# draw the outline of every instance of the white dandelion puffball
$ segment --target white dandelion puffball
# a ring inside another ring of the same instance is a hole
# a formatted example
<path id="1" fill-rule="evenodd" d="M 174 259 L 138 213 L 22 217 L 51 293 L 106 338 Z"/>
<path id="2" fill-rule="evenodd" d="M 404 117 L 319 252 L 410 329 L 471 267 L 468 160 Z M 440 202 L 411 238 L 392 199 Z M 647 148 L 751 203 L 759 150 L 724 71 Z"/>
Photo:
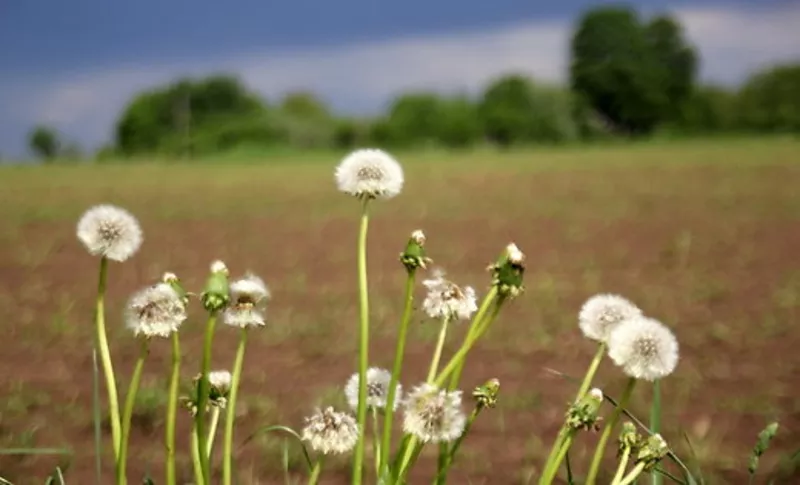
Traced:
<path id="1" fill-rule="evenodd" d="M 271 295 L 263 281 L 257 276 L 251 274 L 232 282 L 229 287 L 231 304 L 224 311 L 222 317 L 223 322 L 228 325 L 241 328 L 252 327 L 260 327 L 265 325 L 266 304 Z"/>
<path id="2" fill-rule="evenodd" d="M 313 450 L 326 454 L 345 454 L 354 448 L 359 438 L 359 428 L 355 418 L 346 413 L 334 411 L 333 407 L 328 407 L 324 410 L 319 410 L 311 416 L 305 419 L 306 425 L 302 431 L 302 439 L 309 442 Z"/>
<path id="3" fill-rule="evenodd" d="M 222 394 L 226 394 L 230 390 L 231 382 L 231 373 L 227 371 L 221 370 L 223 371 L 215 371 L 209 372 L 209 382 L 211 386 Z"/>
<path id="4" fill-rule="evenodd" d="M 132 330 L 136 336 L 142 335 L 148 338 L 153 337 L 169 337 L 173 332 L 177 332 L 187 317 L 185 306 L 180 296 L 168 283 L 160 283 L 139 291 L 132 296 L 128 303 L 125 313 L 126 325 Z"/>
<path id="5" fill-rule="evenodd" d="M 434 273 L 434 279 L 423 280 L 423 285 L 429 290 L 421 306 L 430 318 L 449 319 L 457 319 L 468 320 L 477 309 L 477 299 L 475 291 L 471 286 L 463 288 L 444 278 L 444 272 L 438 268 Z"/>
<path id="6" fill-rule="evenodd" d="M 609 294 L 600 294 L 592 297 L 585 302 L 579 313 L 579 327 L 587 338 L 606 343 L 612 330 L 623 321 L 642 316 L 642 311 L 635 305 L 621 296 Z"/>
<path id="7" fill-rule="evenodd" d="M 628 320 L 620 324 L 612 331 L 608 340 L 608 354 L 615 364 L 621 367 L 629 377 L 651 381 L 665 377 L 672 373 L 676 367 L 679 357 L 679 346 L 676 338 L 670 329 L 656 320 L 646 317 L 640 317 Z"/>
<path id="8" fill-rule="evenodd" d="M 77 225 L 77 236 L 91 255 L 102 256 L 114 261 L 123 262 L 135 254 L 141 246 L 143 239 L 142 231 L 138 221 L 133 215 L 124 209 L 111 205 L 105 204 L 90 208 L 83 215 Z"/>
<path id="9" fill-rule="evenodd" d="M 388 370 L 377 368 L 369 368 L 366 373 L 367 391 L 367 395 L 366 406 L 374 408 L 383 409 L 387 406 L 388 394 L 391 378 L 391 374 Z M 359 374 L 355 373 L 349 379 L 345 387 L 345 393 L 348 403 L 353 410 L 357 410 L 359 399 Z M 395 391 L 395 396 L 392 408 L 396 410 L 402 397 L 402 386 L 396 382 Z"/>
<path id="10" fill-rule="evenodd" d="M 396 196 L 401 192 L 404 181 L 404 175 L 401 165 L 391 156 L 380 149 L 361 149 L 353 152 L 344 158 L 335 170 L 335 177 L 338 189 L 342 192 L 359 197 L 379 198 L 388 199 Z"/>
<path id="11" fill-rule="evenodd" d="M 403 427 L 405 432 L 411 434 L 424 443 L 450 442 L 458 438 L 463 433 L 466 423 L 466 417 L 461 408 L 462 392 L 441 390 L 428 382 L 414 388 L 408 395 L 404 403 L 404 416 Z"/>

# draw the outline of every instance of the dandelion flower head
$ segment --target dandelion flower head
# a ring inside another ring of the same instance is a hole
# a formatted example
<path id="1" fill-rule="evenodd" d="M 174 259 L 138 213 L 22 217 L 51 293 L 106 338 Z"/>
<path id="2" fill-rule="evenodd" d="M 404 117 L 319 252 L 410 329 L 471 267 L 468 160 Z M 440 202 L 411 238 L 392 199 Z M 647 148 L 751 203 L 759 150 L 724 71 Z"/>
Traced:
<path id="1" fill-rule="evenodd" d="M 111 205 L 105 204 L 93 207 L 84 213 L 77 225 L 77 237 L 92 255 L 99 255 L 118 262 L 122 262 L 128 259 L 136 253 L 140 247 L 143 240 L 142 230 L 136 218 L 130 213 L 124 209 Z"/>
<path id="2" fill-rule="evenodd" d="M 621 367 L 629 377 L 651 381 L 665 377 L 672 373 L 676 367 L 679 357 L 679 346 L 676 338 L 670 329 L 656 320 L 644 316 L 627 320 L 620 324 L 611 332 L 608 342 L 608 355 L 616 365 Z"/>
<path id="3" fill-rule="evenodd" d="M 311 416 L 305 419 L 306 424 L 302 432 L 302 439 L 309 442 L 313 450 L 326 454 L 343 454 L 353 449 L 359 438 L 359 428 L 355 419 L 347 413 L 337 412 L 330 406 L 323 410 L 319 410 Z"/>
<path id="4" fill-rule="evenodd" d="M 250 327 L 259 327 L 265 325 L 266 304 L 271 295 L 263 281 L 257 276 L 251 274 L 230 283 L 230 304 L 223 313 L 223 322 L 228 325 L 241 328 Z"/>
<path id="5" fill-rule="evenodd" d="M 366 402 L 367 406 L 383 410 L 386 406 L 388 398 L 388 394 L 391 378 L 391 373 L 385 369 L 375 368 L 369 368 L 366 373 L 367 391 L 367 398 Z M 354 373 L 348 381 L 345 387 L 345 393 L 348 403 L 353 410 L 357 410 L 359 399 L 359 373 Z M 397 382 L 392 410 L 396 410 L 401 399 L 402 395 L 402 386 Z"/>
<path id="6" fill-rule="evenodd" d="M 401 165 L 391 156 L 380 149 L 361 149 L 353 152 L 344 158 L 335 170 L 335 178 L 339 191 L 358 197 L 379 198 L 389 199 L 401 193 L 404 181 L 404 175 Z"/>
<path id="7" fill-rule="evenodd" d="M 153 337 L 169 337 L 173 332 L 177 332 L 181 324 L 187 319 L 186 308 L 180 296 L 168 283 L 158 283 L 134 294 L 129 301 L 125 313 L 126 325 L 132 330 L 136 336 L 142 335 L 148 338 Z"/>
<path id="8" fill-rule="evenodd" d="M 607 342 L 611 332 L 617 325 L 626 320 L 642 316 L 642 311 L 632 303 L 621 296 L 609 294 L 599 294 L 588 299 L 582 307 L 579 313 L 579 327 L 586 337 L 601 342 Z"/>
<path id="9" fill-rule="evenodd" d="M 461 391 L 452 391 L 440 390 L 432 384 L 426 383 L 416 387 L 409 393 L 404 405 L 404 431 L 415 436 L 422 442 L 449 442 L 455 440 L 463 433 L 466 422 L 466 417 L 461 408 L 462 395 Z"/>
<path id="10" fill-rule="evenodd" d="M 452 319 L 456 318 L 465 320 L 470 318 L 473 312 L 477 310 L 477 299 L 475 291 L 472 287 L 462 288 L 444 277 L 444 272 L 438 268 L 434 273 L 434 278 L 423 281 L 423 285 L 429 290 L 422 304 L 424 311 L 432 318 L 437 318 L 441 319 L 448 318 Z"/>

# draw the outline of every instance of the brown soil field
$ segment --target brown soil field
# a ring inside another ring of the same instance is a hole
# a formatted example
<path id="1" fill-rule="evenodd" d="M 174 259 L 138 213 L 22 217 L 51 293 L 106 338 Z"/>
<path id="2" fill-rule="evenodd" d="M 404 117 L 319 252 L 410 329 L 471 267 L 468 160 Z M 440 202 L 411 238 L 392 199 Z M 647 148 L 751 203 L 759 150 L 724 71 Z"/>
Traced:
<path id="1" fill-rule="evenodd" d="M 577 313 L 585 299 L 599 292 L 622 294 L 674 330 L 682 349 L 677 371 L 663 381 L 663 434 L 679 457 L 701 469 L 707 483 L 747 484 L 747 460 L 759 431 L 772 419 L 780 420 L 779 432 L 763 461 L 757 483 L 800 484 L 800 468 L 789 459 L 800 447 L 800 329 L 797 318 L 800 307 L 800 142 L 789 140 L 744 140 L 496 153 L 396 155 L 406 169 L 406 187 L 396 199 L 374 203 L 368 243 L 372 365 L 391 367 L 405 273 L 397 258 L 412 230 L 425 230 L 429 255 L 458 283 L 475 286 L 481 298 L 490 284 L 485 268 L 510 241 L 527 254 L 526 292 L 508 305 L 469 358 L 462 381 L 468 409 L 470 389 L 494 376 L 502 382 L 498 407 L 481 414 L 458 456 L 450 484 L 533 484 L 576 387 L 549 372 L 548 367 L 581 377 L 595 350 L 577 328 Z M 128 295 L 169 271 L 179 274 L 188 288 L 200 292 L 212 260 L 223 259 L 235 277 L 251 270 L 263 278 L 272 291 L 267 328 L 252 334 L 246 353 L 235 440 L 239 444 L 260 427 L 279 423 L 300 429 L 303 417 L 322 404 L 344 405 L 342 386 L 356 369 L 358 328 L 356 268 L 357 202 L 336 191 L 332 173 L 339 155 L 319 156 L 270 163 L 164 164 L 1 168 L 0 177 L 0 326 L 5 343 L 0 355 L 0 449 L 24 447 L 70 448 L 71 457 L 0 455 L 0 475 L 16 485 L 41 484 L 57 464 L 63 466 L 68 484 L 95 484 L 92 406 L 92 320 L 98 261 L 87 254 L 75 237 L 76 220 L 91 205 L 108 202 L 126 207 L 140 219 L 146 241 L 130 262 L 110 264 L 107 313 L 112 355 L 123 395 L 138 351 L 120 316 Z M 170 342 L 154 342 L 146 366 L 131 440 L 130 477 L 149 476 L 163 484 L 163 438 Z M 286 484 L 281 461 L 285 442 L 293 477 L 303 483 L 303 468 L 297 444 L 271 433 L 237 448 L 237 471 L 240 484 Z M 417 310 L 410 331 L 402 383 L 408 388 L 424 380 L 438 327 Z M 186 386 L 198 371 L 204 313 L 196 302 L 181 333 L 184 355 L 182 373 Z M 232 366 L 237 332 L 218 327 L 212 368 Z M 625 376 L 606 359 L 594 383 L 612 396 L 619 395 Z M 577 476 L 585 474 L 597 435 L 584 434 L 570 455 Z M 189 415 L 181 413 L 178 424 L 181 479 L 191 484 L 188 444 Z M 430 483 L 437 458 L 434 446 L 423 453 L 410 483 Z M 349 460 L 330 461 L 321 483 L 348 483 Z M 638 386 L 629 409 L 647 421 L 651 389 Z M 453 326 L 446 348 L 449 353 L 460 343 L 466 327 Z M 103 483 L 113 483 L 110 445 L 103 458 Z M 417 302 L 425 295 L 418 281 Z"/>

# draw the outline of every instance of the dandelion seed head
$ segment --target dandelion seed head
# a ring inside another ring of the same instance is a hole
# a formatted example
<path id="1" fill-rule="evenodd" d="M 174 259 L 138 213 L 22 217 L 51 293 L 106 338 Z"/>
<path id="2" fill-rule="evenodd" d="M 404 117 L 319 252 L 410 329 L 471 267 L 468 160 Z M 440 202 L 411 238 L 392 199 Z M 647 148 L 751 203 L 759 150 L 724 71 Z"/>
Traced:
<path id="1" fill-rule="evenodd" d="M 271 295 L 268 289 L 261 278 L 252 274 L 248 274 L 244 277 L 232 282 L 229 287 L 230 293 L 230 304 L 224 311 L 222 317 L 224 324 L 242 328 L 249 327 L 259 327 L 265 325 L 266 304 Z"/>
<path id="2" fill-rule="evenodd" d="M 230 274 L 226 265 L 223 261 L 219 260 L 215 260 L 210 266 L 210 269 L 212 273 L 223 273 L 226 275 Z"/>
<path id="3" fill-rule="evenodd" d="M 309 442 L 313 450 L 326 454 L 342 454 L 348 452 L 354 448 L 359 438 L 359 428 L 355 419 L 347 413 L 337 412 L 330 406 L 323 410 L 319 410 L 305 420 L 306 424 L 302 432 L 302 439 Z"/>
<path id="4" fill-rule="evenodd" d="M 175 290 L 167 283 L 158 283 L 134 294 L 130 299 L 126 308 L 125 315 L 126 325 L 133 331 L 136 336 L 142 335 L 148 338 L 155 337 L 169 337 L 173 332 L 177 332 L 182 323 L 187 319 L 186 309 L 181 298 Z"/>
<path id="5" fill-rule="evenodd" d="M 211 386 L 218 390 L 222 393 L 226 393 L 230 390 L 231 382 L 232 377 L 230 372 L 225 370 L 220 370 L 218 371 L 213 371 L 209 372 L 209 382 Z"/>
<path id="6" fill-rule="evenodd" d="M 423 231 L 418 229 L 412 232 L 411 237 L 412 240 L 421 246 L 425 246 L 424 245 L 426 241 L 426 237 Z"/>
<path id="7" fill-rule="evenodd" d="M 367 398 L 366 402 L 368 407 L 380 409 L 385 409 L 388 398 L 388 394 L 391 378 L 391 374 L 388 370 L 377 368 L 369 368 L 366 373 L 367 391 Z M 359 373 L 354 373 L 349 379 L 345 387 L 345 393 L 348 403 L 353 410 L 357 410 L 359 399 Z M 396 410 L 402 398 L 402 386 L 397 382 L 395 389 L 395 396 L 393 404 L 393 410 Z"/>
<path id="8" fill-rule="evenodd" d="M 621 367 L 628 376 L 638 379 L 651 381 L 665 377 L 672 373 L 676 367 L 679 357 L 679 347 L 678 342 L 671 330 L 657 320 L 641 316 L 621 322 L 611 333 L 608 340 L 608 355 L 616 365 Z"/>
<path id="9" fill-rule="evenodd" d="M 97 256 L 103 256 L 111 260 L 122 262 L 133 256 L 139 249 L 143 240 L 142 230 L 137 219 L 130 213 L 124 209 L 111 205 L 105 204 L 90 208 L 83 215 L 77 225 L 77 237 L 91 254 Z"/>
<path id="10" fill-rule="evenodd" d="M 588 299 L 582 307 L 579 313 L 579 327 L 586 337 L 601 342 L 607 342 L 611 331 L 622 322 L 642 315 L 642 311 L 635 305 L 628 300 L 618 295 L 608 294 L 598 294 Z"/>
<path id="11" fill-rule="evenodd" d="M 401 166 L 394 158 L 384 151 L 377 149 L 360 149 L 351 153 L 343 159 L 335 171 L 335 178 L 339 191 L 358 197 L 381 198 L 386 199 L 394 197 L 401 192 L 404 181 L 404 174 Z"/>
<path id="12" fill-rule="evenodd" d="M 403 426 L 405 432 L 413 435 L 423 442 L 449 442 L 455 440 L 463 433 L 466 422 L 466 417 L 461 408 L 462 395 L 461 391 L 453 391 L 439 390 L 436 386 L 426 383 L 414 388 L 409 394 L 404 403 L 404 419 Z"/>
<path id="13" fill-rule="evenodd" d="M 433 271 L 433 278 L 424 280 L 423 285 L 429 290 L 422 305 L 426 313 L 432 318 L 442 319 L 446 318 L 468 320 L 477 309 L 477 297 L 474 288 L 468 286 L 463 288 L 446 279 L 442 269 L 438 268 Z"/>

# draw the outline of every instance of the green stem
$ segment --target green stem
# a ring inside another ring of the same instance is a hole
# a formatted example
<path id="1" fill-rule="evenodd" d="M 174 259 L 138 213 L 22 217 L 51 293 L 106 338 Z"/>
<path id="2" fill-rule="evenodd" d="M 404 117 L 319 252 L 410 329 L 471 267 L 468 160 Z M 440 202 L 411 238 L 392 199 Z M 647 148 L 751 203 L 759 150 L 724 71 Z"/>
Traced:
<path id="1" fill-rule="evenodd" d="M 428 383 L 433 383 L 438 369 L 444 344 L 446 337 L 450 317 L 446 317 L 442 319 L 441 326 L 435 350 L 431 362 L 427 380 Z"/>
<path id="2" fill-rule="evenodd" d="M 468 419 L 462 434 L 456 439 L 451 447 L 447 447 L 447 443 L 443 443 L 440 447 L 439 468 L 436 479 L 434 483 L 438 485 L 442 485 L 446 483 L 448 473 L 462 442 L 471 429 L 473 423 L 482 410 L 484 406 L 477 405 L 473 410 Z"/>
<path id="3" fill-rule="evenodd" d="M 574 430 L 570 430 L 566 437 L 561 444 L 561 445 L 555 458 L 557 463 L 559 464 L 563 461 L 569 450 L 574 439 L 575 434 Z M 546 469 L 543 475 L 544 483 L 552 483 L 556 476 L 560 467 L 557 465 Z"/>
<path id="4" fill-rule="evenodd" d="M 365 450 L 365 435 L 367 387 L 366 376 L 368 364 L 369 326 L 369 312 L 367 278 L 367 268 L 366 249 L 368 225 L 369 220 L 368 211 L 369 198 L 363 198 L 362 211 L 358 241 L 357 254 L 360 309 L 359 356 L 358 370 L 359 378 L 359 394 L 357 409 L 357 419 L 360 434 L 354 454 L 352 480 L 352 485 L 361 485 L 363 478 L 363 466 Z"/>
<path id="5" fill-rule="evenodd" d="M 544 481 L 544 477 L 549 476 L 555 476 L 555 473 L 551 474 L 552 468 L 558 469 L 562 461 L 557 459 L 557 455 L 569 433 L 566 420 L 562 424 L 555 441 L 551 449 L 544 467 L 544 472 L 538 484 L 543 485 L 549 482 Z M 598 347 L 593 359 L 589 366 L 581 384 L 574 402 L 579 402 L 584 396 L 588 390 L 598 369 L 606 350 L 606 344 L 601 342 Z"/>
<path id="6" fill-rule="evenodd" d="M 199 450 L 200 449 L 197 429 L 195 425 L 193 425 L 191 435 L 191 451 L 194 474 L 196 485 L 205 485 L 202 473 L 202 465 Z"/>
<path id="7" fill-rule="evenodd" d="M 630 455 L 631 450 L 629 446 L 625 446 L 615 475 L 612 481 L 612 485 L 618 485 L 619 481 L 623 478 L 628 462 Z"/>
<path id="8" fill-rule="evenodd" d="M 613 429 L 619 421 L 621 415 L 631 396 L 633 390 L 637 382 L 635 378 L 629 378 L 626 386 L 620 399 L 603 431 L 594 454 L 585 484 L 588 485 L 594 485 L 604 453 L 605 448 Z"/>
<path id="9" fill-rule="evenodd" d="M 117 485 L 126 485 L 127 481 L 126 473 L 127 457 L 132 416 L 136 397 L 138 390 L 145 361 L 148 354 L 149 340 L 144 339 L 141 344 L 141 351 L 135 365 L 125 402 L 121 425 L 121 431 L 120 452 L 116 470 L 116 481 Z"/>
<path id="10" fill-rule="evenodd" d="M 106 333 L 104 313 L 104 299 L 107 283 L 107 273 L 108 261 L 106 257 L 102 257 L 100 261 L 98 288 L 98 293 L 96 303 L 96 336 L 98 348 L 106 382 L 112 439 L 115 460 L 119 458 L 121 433 L 120 425 L 119 404 L 116 382 Z"/>
<path id="11" fill-rule="evenodd" d="M 220 415 L 220 408 L 215 406 L 211 412 L 211 421 L 208 433 L 206 453 L 210 460 L 212 452 L 218 426 Z"/>
<path id="12" fill-rule="evenodd" d="M 176 485 L 175 444 L 175 429 L 177 414 L 177 406 L 179 390 L 180 370 L 180 364 L 181 360 L 179 335 L 176 331 L 171 335 L 172 347 L 172 364 L 170 380 L 165 439 L 165 445 L 167 453 L 166 466 L 166 485 Z"/>
<path id="13" fill-rule="evenodd" d="M 397 480 L 393 483 L 399 484 L 403 483 L 408 468 L 411 463 L 418 445 L 418 441 L 416 437 L 412 435 L 406 444 L 404 451 L 403 457 L 397 472 Z"/>
<path id="14" fill-rule="evenodd" d="M 413 313 L 413 294 L 415 279 L 415 269 L 408 272 L 405 289 L 405 306 L 398 333 L 395 355 L 392 373 L 389 385 L 383 427 L 383 432 L 381 448 L 381 458 L 380 463 L 382 468 L 388 466 L 394 411 L 394 405 L 396 397 L 396 389 L 401 373 L 408 327 Z"/>
<path id="15" fill-rule="evenodd" d="M 319 458 L 312 469 L 308 484 L 311 485 L 315 485 L 318 483 L 321 472 L 322 466 L 322 458 Z"/>
<path id="16" fill-rule="evenodd" d="M 466 345 L 474 336 L 476 332 L 480 329 L 481 322 L 485 319 L 487 313 L 490 308 L 492 303 L 497 295 L 498 290 L 496 286 L 492 286 L 490 290 L 485 297 L 481 305 L 475 315 L 472 321 L 467 334 L 462 345 Z M 454 391 L 458 386 L 465 363 L 465 358 L 457 364 L 452 374 L 449 389 Z"/>
<path id="17" fill-rule="evenodd" d="M 217 312 L 211 312 L 207 321 L 205 334 L 204 345 L 201 368 L 201 375 L 197 387 L 197 411 L 195 415 L 195 425 L 197 429 L 198 445 L 198 452 L 200 459 L 203 482 L 210 485 L 210 461 L 205 452 L 207 448 L 206 424 L 205 419 L 206 409 L 209 397 L 210 389 L 209 377 L 212 345 L 217 317 Z"/>
<path id="18" fill-rule="evenodd" d="M 644 462 L 639 462 L 623 480 L 618 485 L 629 485 L 636 480 L 643 470 L 645 465 Z"/>
<path id="19" fill-rule="evenodd" d="M 374 456 L 375 466 L 376 479 L 380 479 L 381 469 L 381 443 L 379 433 L 379 427 L 378 414 L 377 410 L 374 406 L 371 410 L 373 424 L 372 422 L 373 438 L 373 452 Z"/>
<path id="20" fill-rule="evenodd" d="M 447 364 L 434 381 L 434 385 L 438 386 L 442 386 L 444 382 L 455 370 L 459 366 L 463 366 L 463 361 L 470 350 L 480 338 L 488 329 L 497 316 L 504 300 L 501 298 L 496 300 L 494 308 L 491 315 L 483 321 L 472 337 L 466 340 L 455 354 L 451 358 Z"/>
<path id="21" fill-rule="evenodd" d="M 231 382 L 231 387 L 228 401 L 226 405 L 227 409 L 225 424 L 223 457 L 223 485 L 231 485 L 232 481 L 232 476 L 233 430 L 236 411 L 236 404 L 241 376 L 245 351 L 247 340 L 247 328 L 241 330 L 239 345 L 236 353 Z"/>
<path id="22" fill-rule="evenodd" d="M 651 434 L 660 433 L 661 425 L 661 397 L 660 380 L 656 379 L 653 384 L 653 398 L 650 413 L 650 428 Z M 664 477 L 654 469 L 650 473 L 652 485 L 662 485 Z"/>

